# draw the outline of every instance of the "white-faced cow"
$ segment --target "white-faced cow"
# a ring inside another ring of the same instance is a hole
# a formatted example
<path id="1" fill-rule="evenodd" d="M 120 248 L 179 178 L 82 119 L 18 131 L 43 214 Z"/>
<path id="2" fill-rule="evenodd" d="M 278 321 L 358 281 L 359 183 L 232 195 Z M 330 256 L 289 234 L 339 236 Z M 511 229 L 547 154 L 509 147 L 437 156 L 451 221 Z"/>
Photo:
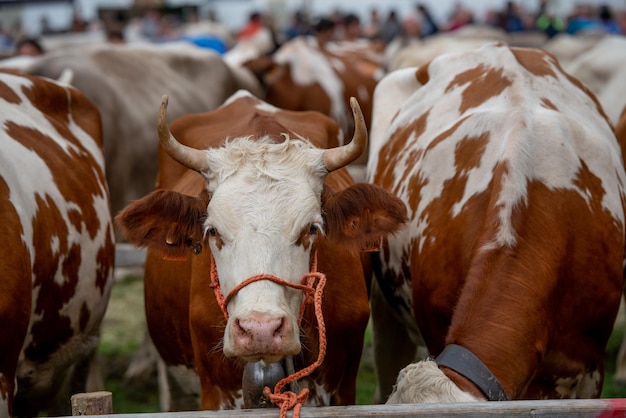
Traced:
<path id="1" fill-rule="evenodd" d="M 190 113 L 197 113 L 216 108 L 227 98 L 239 89 L 247 89 L 257 94 L 261 93 L 257 80 L 246 69 L 229 67 L 219 55 L 209 50 L 182 43 L 168 45 L 111 45 L 77 46 L 73 48 L 58 50 L 37 58 L 34 63 L 24 69 L 26 73 L 58 79 L 64 70 L 71 69 L 73 73 L 72 84 L 96 104 L 102 116 L 107 180 L 111 195 L 112 212 L 116 213 L 132 200 L 137 199 L 152 191 L 157 170 L 158 150 L 154 143 L 154 103 L 159 101 L 163 90 L 169 91 L 172 99 L 171 115 L 175 117 Z"/>
<path id="2" fill-rule="evenodd" d="M 100 116 L 96 107 L 76 89 L 41 78 L 0 71 L 0 217 L 3 244 L 0 259 L 0 391 L 0 416 L 37 416 L 38 412 L 51 415 L 70 414 L 70 394 L 103 388 L 87 386 L 87 375 L 99 340 L 100 324 L 106 309 L 112 283 L 115 245 L 104 167 Z"/>
<path id="3" fill-rule="evenodd" d="M 326 346 L 325 358 L 319 367 L 297 382 L 300 388 L 309 390 L 307 405 L 351 404 L 355 402 L 356 378 L 369 311 L 368 298 L 360 249 L 397 230 L 405 220 L 406 209 L 398 199 L 374 185 L 354 184 L 343 167 L 360 156 L 368 142 L 363 117 L 355 100 L 353 106 L 357 129 L 351 143 L 338 147 L 340 132 L 335 121 L 317 112 L 283 111 L 240 91 L 215 111 L 182 117 L 172 123 L 169 131 L 165 119 L 166 101 L 161 106 L 158 130 L 162 148 L 157 184 L 159 189 L 126 207 L 116 218 L 128 240 L 148 248 L 145 275 L 146 312 L 150 334 L 163 359 L 173 370 L 197 372 L 201 385 L 201 408 L 206 409 L 228 409 L 244 406 L 242 387 L 243 369 L 251 371 L 282 362 L 297 373 L 316 363 Z M 312 305 L 305 305 L 302 289 L 296 289 L 315 267 L 327 277 L 322 306 L 325 333 Z M 213 287 L 219 286 L 226 300 L 219 303 Z"/>
<path id="4" fill-rule="evenodd" d="M 420 332 L 433 359 L 416 362 L 402 369 L 388 403 L 599 397 L 603 384 L 605 348 L 618 310 L 623 283 L 624 247 L 624 185 L 626 180 L 621 151 L 610 124 L 598 101 L 581 83 L 564 72 L 552 55 L 538 49 L 510 48 L 495 42 L 470 52 L 442 55 L 421 68 L 408 68 L 390 74 L 376 89 L 369 175 L 370 181 L 399 196 L 408 207 L 409 226 L 389 242 L 373 265 L 378 281 L 372 292 L 381 292 L 392 314 L 386 319 L 402 318 L 391 325 L 378 315 L 377 304 L 372 304 L 376 357 L 387 356 L 386 369 L 379 368 L 382 398 L 391 392 L 390 375 L 412 360 Z"/>

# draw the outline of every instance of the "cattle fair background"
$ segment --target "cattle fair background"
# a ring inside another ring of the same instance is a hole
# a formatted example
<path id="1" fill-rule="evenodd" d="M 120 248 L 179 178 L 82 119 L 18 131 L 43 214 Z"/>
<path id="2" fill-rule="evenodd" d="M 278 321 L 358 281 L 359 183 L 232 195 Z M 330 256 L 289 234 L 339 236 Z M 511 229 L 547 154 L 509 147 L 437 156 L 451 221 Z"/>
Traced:
<path id="1" fill-rule="evenodd" d="M 416 36 L 420 37 L 433 27 L 429 17 L 416 12 L 414 2 L 346 1 L 336 10 L 331 2 L 307 0 L 289 2 L 285 1 L 220 0 L 189 2 L 145 1 L 111 2 L 86 0 L 29 2 L 0 0 L 0 58 L 5 57 L 9 60 L 23 57 L 17 47 L 25 40 L 36 40 L 44 49 L 38 53 L 44 55 L 64 44 L 110 43 L 130 44 L 137 41 L 161 45 L 173 41 L 188 41 L 197 46 L 211 45 L 222 52 L 235 44 L 238 30 L 249 26 L 248 16 L 257 11 L 273 11 L 283 26 L 274 29 L 278 42 L 286 42 L 292 37 L 310 33 L 311 25 L 324 13 L 337 17 L 355 12 L 361 22 L 362 34 L 375 30 L 370 12 L 376 9 L 383 18 L 397 4 L 405 24 L 419 22 Z M 118 253 L 118 267 L 110 301 L 103 324 L 98 352 L 106 389 L 113 393 L 113 409 L 115 413 L 160 413 L 157 363 L 154 348 L 146 342 L 146 323 L 143 298 L 142 261 L 145 253 L 121 243 Z M 547 3 L 561 13 L 561 23 L 555 21 L 540 29 L 535 19 L 540 1 L 518 1 L 519 13 L 515 20 L 519 30 L 507 30 L 507 34 L 522 39 L 522 43 L 534 44 L 537 40 L 557 39 L 559 35 L 575 35 L 566 24 L 577 18 L 573 2 L 552 0 Z M 488 11 L 501 13 L 506 2 L 497 0 L 481 2 L 468 1 L 464 2 L 422 1 L 431 9 L 440 34 L 451 31 L 452 25 L 470 26 L 473 21 L 497 26 L 502 22 Z M 626 329 L 626 311 L 622 303 L 606 352 L 606 370 L 602 398 L 626 398 L 626 375 L 622 381 L 615 380 L 616 362 Z M 357 405 L 371 405 L 374 400 L 375 378 L 372 356 L 371 327 L 367 328 L 357 385 Z M 610 22 L 606 22 L 606 28 L 597 21 L 589 24 L 596 30 L 612 31 L 621 41 L 626 30 L 626 0 L 589 2 L 594 7 L 606 2 L 612 8 Z M 206 22 L 214 31 L 208 37 L 193 31 Z M 160 24 L 151 26 L 155 21 L 149 19 L 148 10 L 162 13 Z M 212 19 L 229 16 L 225 28 Z M 80 13 L 92 8 L 96 3 L 103 6 L 89 15 Z M 212 44 L 216 33 L 226 34 L 224 39 Z M 398 61 L 394 62 L 398 68 L 412 64 Z M 358 177 L 362 175 L 363 167 L 354 167 Z M 619 110 L 617 106 L 606 110 L 614 114 Z M 305 19 L 296 25 L 291 17 Z M 483 4 L 479 10 L 471 10 L 479 3 Z M 455 3 L 463 6 L 457 11 Z"/>

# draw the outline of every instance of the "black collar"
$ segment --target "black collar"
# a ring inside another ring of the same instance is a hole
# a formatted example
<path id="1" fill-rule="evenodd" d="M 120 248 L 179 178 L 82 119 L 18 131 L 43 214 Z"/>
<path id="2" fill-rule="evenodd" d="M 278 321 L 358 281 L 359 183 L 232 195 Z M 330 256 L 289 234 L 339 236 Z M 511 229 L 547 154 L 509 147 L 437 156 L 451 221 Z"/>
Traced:
<path id="1" fill-rule="evenodd" d="M 451 344 L 446 346 L 435 360 L 437 364 L 451 369 L 467 378 L 481 390 L 490 401 L 504 401 L 508 400 L 506 393 L 497 379 L 485 365 L 470 351 L 461 346 L 455 344 Z"/>

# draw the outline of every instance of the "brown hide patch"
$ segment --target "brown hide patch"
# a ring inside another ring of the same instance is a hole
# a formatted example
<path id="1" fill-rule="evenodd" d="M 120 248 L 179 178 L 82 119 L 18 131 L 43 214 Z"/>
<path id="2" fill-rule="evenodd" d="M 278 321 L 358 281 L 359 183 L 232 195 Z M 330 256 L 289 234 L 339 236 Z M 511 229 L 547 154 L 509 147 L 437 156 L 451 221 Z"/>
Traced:
<path id="1" fill-rule="evenodd" d="M 528 71 L 534 75 L 540 77 L 544 77 L 548 76 L 556 79 L 558 75 L 554 72 L 553 67 L 557 61 L 546 52 L 538 49 L 522 48 L 510 48 L 511 51 L 514 55 L 517 61 Z M 548 58 L 552 58 L 551 59 L 549 63 Z"/>
<path id="2" fill-rule="evenodd" d="M 542 106 L 548 109 L 555 110 L 553 111 L 558 111 L 558 109 L 556 105 L 551 101 L 547 98 L 542 98 L 541 101 Z"/>
<path id="3" fill-rule="evenodd" d="M 306 86 L 296 84 L 292 77 L 290 65 L 281 65 L 281 77 L 277 80 L 268 85 L 265 100 L 269 103 L 277 107 L 294 111 L 312 110 L 317 111 L 326 115 L 330 115 L 332 103 L 330 98 L 325 91 L 322 86 L 316 83 Z"/>
<path id="4" fill-rule="evenodd" d="M 409 139 L 411 135 L 415 135 L 415 137 L 419 137 L 424 133 L 429 112 L 425 112 L 412 123 L 395 131 L 381 149 L 374 183 L 379 185 L 384 189 L 396 192 L 393 188 L 396 183 L 396 179 L 394 175 L 395 166 L 393 163 L 396 155 L 404 155 L 406 144 L 410 143 Z M 407 158 L 407 169 L 411 169 L 414 164 L 418 162 L 422 155 L 422 152 L 411 149 Z M 408 174 L 404 172 L 404 177 Z"/>
<path id="5" fill-rule="evenodd" d="M 5 83 L 1 81 L 0 82 L 0 97 L 5 101 L 9 103 L 16 104 L 20 104 L 21 100 L 18 95 L 14 92 L 14 90 Z"/>
<path id="6" fill-rule="evenodd" d="M 52 174 L 56 186 L 66 201 L 77 206 L 82 211 L 82 215 L 70 213 L 70 219 L 79 232 L 84 228 L 93 240 L 100 228 L 100 220 L 94 205 L 95 197 L 102 197 L 102 190 L 105 184 L 103 171 L 86 149 L 75 140 L 78 150 L 71 149 L 66 152 L 54 141 L 49 137 L 41 132 L 33 129 L 22 127 L 11 122 L 6 125 L 6 132 L 26 148 L 35 152 L 45 162 Z M 72 167 L 72 170 L 60 169 L 58 167 Z"/>
<path id="7" fill-rule="evenodd" d="M 481 139 L 475 139 L 465 138 L 457 144 L 457 148 L 455 151 L 455 164 L 464 165 L 469 169 L 478 165 L 488 141 L 488 137 Z M 427 184 L 428 179 L 422 176 L 422 173 L 418 170 L 414 170 L 412 174 L 406 172 L 405 177 L 411 177 L 410 184 L 415 185 L 409 189 L 408 203 L 410 208 L 417 209 L 421 197 L 421 189 Z M 434 148 L 439 144 L 443 142 L 456 132 L 465 120 L 467 118 L 463 118 L 456 123 L 451 127 L 436 137 L 429 145 L 425 153 Z M 414 166 L 418 161 L 416 159 L 415 164 L 410 164 L 407 169 L 412 171 Z M 480 148 L 479 152 L 474 148 L 477 144 Z M 467 176 L 468 172 L 462 175 Z M 464 191 L 461 190 L 461 197 Z M 460 151 L 458 147 L 462 148 Z"/>
<path id="8" fill-rule="evenodd" d="M 15 370 L 28 325 L 31 308 L 31 261 L 28 248 L 21 237 L 24 232 L 17 210 L 10 201 L 11 193 L 8 185 L 4 178 L 0 176 L 0 215 L 2 219 L 0 223 L 0 234 L 4 242 L 0 264 L 0 323 L 2 323 L 2 330 L 0 336 L 0 395 L 4 399 L 13 396 Z"/>
<path id="9" fill-rule="evenodd" d="M 481 135 L 473 137 L 466 136 L 456 145 L 455 152 L 455 166 L 457 172 L 467 172 L 474 168 L 479 168 L 481 159 L 484 154 L 490 139 L 489 133 L 484 133 Z"/>
<path id="10" fill-rule="evenodd" d="M 427 63 L 418 68 L 415 75 L 418 82 L 424 85 L 429 81 L 429 76 L 428 72 L 430 64 L 430 62 Z"/>
<path id="11" fill-rule="evenodd" d="M 38 79 L 32 89 L 24 88 L 23 92 L 34 106 L 53 124 L 61 136 L 73 144 L 79 146 L 80 142 L 74 137 L 69 129 L 70 115 L 73 122 L 83 129 L 96 142 L 101 149 L 103 145 L 102 138 L 102 130 L 100 114 L 96 106 L 87 98 L 75 89 L 63 87 L 52 83 L 43 83 Z M 49 101 L 49 97 L 54 97 L 54 102 Z"/>
<path id="12" fill-rule="evenodd" d="M 61 316 L 62 309 L 75 293 L 79 277 L 78 272 L 81 261 L 80 250 L 77 245 L 68 246 L 67 236 L 69 231 L 63 220 L 61 213 L 49 197 L 36 196 L 37 210 L 33 222 L 33 244 L 37 250 L 34 260 L 34 288 L 39 288 L 34 312 L 43 318 L 33 326 L 31 333 L 33 340 L 25 351 L 27 356 L 35 361 L 44 361 L 73 335 L 69 317 Z M 51 242 L 56 242 L 58 248 L 52 249 Z M 57 282 L 62 276 L 62 283 Z"/>
<path id="13" fill-rule="evenodd" d="M 395 233 L 407 220 L 406 207 L 402 201 L 380 187 L 370 184 L 359 183 L 333 194 L 329 187 L 325 187 L 322 197 L 323 211 L 327 227 L 327 235 L 330 240 L 358 249 L 377 246 L 381 236 Z"/>
<path id="14" fill-rule="evenodd" d="M 310 225 L 306 225 L 308 226 L 306 227 L 301 230 L 299 235 L 295 243 L 296 246 L 301 246 L 306 250 L 307 250 L 311 247 L 312 243 L 312 235 L 310 232 Z M 315 236 L 319 237 L 320 233 L 318 232 Z"/>
<path id="15" fill-rule="evenodd" d="M 474 68 L 458 74 L 446 88 L 445 93 L 449 92 L 458 87 L 467 85 L 462 94 L 462 101 L 459 107 L 459 111 L 463 114 L 469 109 L 478 107 L 491 98 L 499 95 L 513 83 L 504 76 L 504 71 L 502 68 L 498 69 L 486 67 L 482 64 Z"/>
<path id="16" fill-rule="evenodd" d="M 145 197 L 130 204 L 119 213 L 115 219 L 125 237 L 131 242 L 139 246 L 146 246 L 161 252 L 167 257 L 180 259 L 185 257 L 199 245 L 201 245 L 203 232 L 202 228 L 206 213 L 209 197 L 206 191 L 199 196 L 194 197 L 167 190 L 156 190 Z"/>
<path id="17" fill-rule="evenodd" d="M 580 161 L 581 167 L 573 184 L 580 188 L 585 195 L 594 197 L 589 202 L 593 212 L 602 212 L 602 201 L 605 194 L 605 191 L 602 185 L 602 180 L 595 175 L 591 171 L 582 159 Z"/>

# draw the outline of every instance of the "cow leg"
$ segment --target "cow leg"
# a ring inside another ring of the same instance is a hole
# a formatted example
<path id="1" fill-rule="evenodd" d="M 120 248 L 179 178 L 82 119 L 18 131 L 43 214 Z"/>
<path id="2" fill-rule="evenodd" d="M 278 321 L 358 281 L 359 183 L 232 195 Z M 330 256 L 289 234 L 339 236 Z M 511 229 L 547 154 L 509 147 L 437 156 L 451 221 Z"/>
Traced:
<path id="1" fill-rule="evenodd" d="M 195 371 L 182 366 L 167 366 L 159 355 L 157 363 L 159 395 L 159 400 L 161 411 L 166 412 L 187 411 L 200 409 L 200 394 L 201 390 L 199 378 Z"/>
<path id="2" fill-rule="evenodd" d="M 414 360 L 417 350 L 417 344 L 412 341 L 408 334 L 406 326 L 396 317 L 384 296 L 376 280 L 372 280 L 370 299 L 373 333 L 372 342 L 373 340 L 374 363 L 377 380 L 377 386 L 374 399 L 375 403 L 385 403 L 392 390 L 399 372 L 405 366 Z"/>

